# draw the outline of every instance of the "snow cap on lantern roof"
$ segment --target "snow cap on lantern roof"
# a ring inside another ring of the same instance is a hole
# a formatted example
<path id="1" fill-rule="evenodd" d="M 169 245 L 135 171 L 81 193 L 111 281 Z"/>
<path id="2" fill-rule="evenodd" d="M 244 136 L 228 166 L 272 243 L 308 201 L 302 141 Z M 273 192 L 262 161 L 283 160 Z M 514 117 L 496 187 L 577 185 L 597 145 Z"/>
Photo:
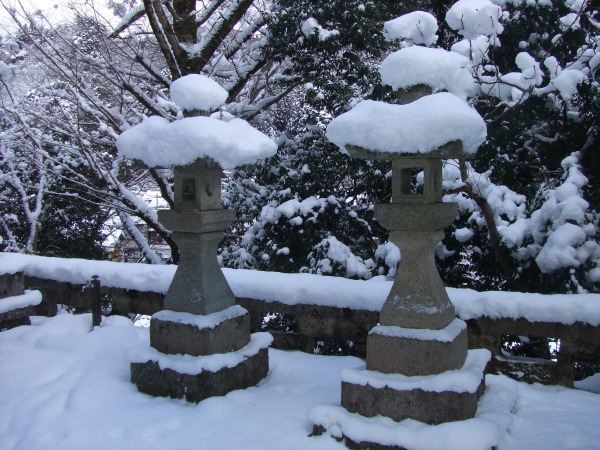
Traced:
<path id="1" fill-rule="evenodd" d="M 182 77 L 172 82 L 170 86 L 170 92 L 171 100 L 183 110 L 189 110 L 212 111 L 224 104 L 228 96 L 227 91 L 220 86 L 217 82 L 205 76 L 196 74 L 191 74 Z"/>
<path id="2" fill-rule="evenodd" d="M 419 84 L 430 86 L 434 92 L 444 90 L 450 92 L 464 100 L 469 96 L 475 95 L 477 88 L 470 71 L 470 62 L 468 58 L 458 53 L 441 49 L 416 46 L 411 46 L 397 51 L 388 56 L 381 64 L 380 71 L 383 83 L 389 85 L 395 90 L 408 88 Z"/>
<path id="3" fill-rule="evenodd" d="M 394 159 L 410 156 L 414 157 L 467 158 L 472 156 L 486 139 L 487 131 L 485 123 L 477 111 L 451 93 L 438 93 L 423 97 L 409 104 L 401 105 L 367 100 L 359 103 L 351 110 L 335 118 L 327 128 L 327 138 L 345 152 L 349 151 L 356 157 L 375 159 Z M 463 145 L 451 145 L 459 140 Z"/>
<path id="4" fill-rule="evenodd" d="M 277 146 L 274 141 L 242 119 L 234 118 L 226 121 L 213 117 L 191 117 L 171 122 L 163 117 L 153 116 L 145 119 L 139 124 L 122 133 L 116 142 L 119 153 L 129 158 L 143 161 L 148 167 L 167 167 L 188 165 L 200 158 L 207 157 L 219 164 L 224 169 L 231 169 L 247 164 L 251 164 L 275 154 Z"/>
<path id="5" fill-rule="evenodd" d="M 384 23 L 384 36 L 389 40 L 398 39 L 402 39 L 410 41 L 415 44 L 428 46 L 433 44 L 437 41 L 438 37 L 436 33 L 438 29 L 437 19 L 432 14 L 422 11 L 414 11 L 391 20 Z"/>
<path id="6" fill-rule="evenodd" d="M 503 32 L 504 26 L 498 21 L 504 16 L 501 7 L 489 0 L 459 0 L 453 4 L 447 12 L 445 19 L 447 23 L 452 29 L 456 30 L 467 39 L 474 39 L 482 35 L 495 37 Z"/>

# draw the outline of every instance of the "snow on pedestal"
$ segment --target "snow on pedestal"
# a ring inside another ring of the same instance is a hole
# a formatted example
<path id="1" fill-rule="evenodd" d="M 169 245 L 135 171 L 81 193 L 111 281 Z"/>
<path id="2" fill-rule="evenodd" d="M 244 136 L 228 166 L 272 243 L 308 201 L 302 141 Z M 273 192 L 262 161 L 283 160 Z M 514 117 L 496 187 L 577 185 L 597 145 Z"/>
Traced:
<path id="1" fill-rule="evenodd" d="M 384 36 L 388 39 L 401 39 L 406 40 L 418 45 L 424 45 L 428 46 L 433 44 L 437 41 L 438 37 L 435 33 L 437 32 L 438 26 L 436 18 L 430 13 L 422 11 L 415 11 L 384 23 Z"/>
<path id="2" fill-rule="evenodd" d="M 268 372 L 267 341 L 250 335 L 250 313 L 235 304 L 235 297 L 217 262 L 216 251 L 224 232 L 235 218 L 235 212 L 221 208 L 221 171 L 256 162 L 275 153 L 277 146 L 272 140 L 242 120 L 223 115 L 227 120 L 220 120 L 218 116 L 200 117 L 219 107 L 227 99 L 227 92 L 211 79 L 198 75 L 189 75 L 172 82 L 171 99 L 182 109 L 183 118 L 172 122 L 160 117 L 151 117 L 120 135 L 116 144 L 121 154 L 144 162 L 149 166 L 174 167 L 174 210 L 159 210 L 158 217 L 163 226 L 171 231 L 180 253 L 180 262 L 164 301 L 165 311 L 155 314 L 151 321 L 151 348 L 146 358 L 138 358 L 131 362 L 131 378 L 141 392 L 157 396 L 184 397 L 191 402 L 198 402 L 212 395 L 224 395 L 231 390 L 249 387 L 259 382 Z M 160 363 L 174 359 L 173 354 L 182 354 L 185 361 L 192 357 L 196 367 L 203 367 L 208 363 L 212 369 L 190 373 L 178 371 L 179 366 Z M 215 365 L 214 361 L 230 361 L 225 365 Z"/>

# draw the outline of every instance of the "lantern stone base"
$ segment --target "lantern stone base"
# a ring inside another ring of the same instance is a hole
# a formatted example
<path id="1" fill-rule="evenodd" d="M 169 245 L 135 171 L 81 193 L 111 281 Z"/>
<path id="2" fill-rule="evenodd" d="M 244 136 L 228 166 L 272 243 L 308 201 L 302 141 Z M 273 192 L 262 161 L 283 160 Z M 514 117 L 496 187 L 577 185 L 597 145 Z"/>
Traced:
<path id="1" fill-rule="evenodd" d="M 433 375 L 449 370 L 459 369 L 463 366 L 467 353 L 467 331 L 465 322 L 460 319 L 456 319 L 441 330 L 433 330 L 415 329 L 392 326 L 376 326 L 370 332 L 367 338 L 367 370 L 390 374 L 395 373 L 411 376 L 424 375 Z"/>
<path id="2" fill-rule="evenodd" d="M 230 352 L 239 350 L 248 344 L 250 337 L 250 314 L 240 306 L 236 305 L 219 312 L 204 316 L 170 311 L 161 311 L 153 315 L 150 324 L 150 343 L 153 348 L 165 354 L 185 354 L 196 356 Z"/>
<path id="3" fill-rule="evenodd" d="M 236 305 L 221 311 L 204 316 L 171 311 L 160 311 L 152 317 L 150 328 L 150 340 L 151 346 L 132 350 L 131 357 L 131 380 L 137 387 L 139 391 L 150 395 L 177 398 L 184 398 L 189 402 L 199 402 L 209 397 L 225 395 L 230 391 L 254 386 L 268 374 L 268 347 L 274 338 L 268 333 L 260 333 L 250 334 L 250 314 L 242 307 Z"/>
<path id="4" fill-rule="evenodd" d="M 405 448 L 400 444 L 376 442 L 363 438 L 368 435 L 379 436 L 382 428 L 389 430 L 396 421 L 399 427 L 406 427 L 400 422 L 408 418 L 432 425 L 467 420 L 475 416 L 478 400 L 484 390 L 484 370 L 492 354 L 486 349 L 469 350 L 464 364 L 461 368 L 434 375 L 413 377 L 397 374 L 387 374 L 366 370 L 347 369 L 341 371 L 342 385 L 342 407 L 329 405 L 318 406 L 312 410 L 309 415 L 314 424 L 313 434 L 329 433 L 337 439 L 344 440 L 348 448 L 391 449 L 400 449 Z M 371 434 L 369 427 L 374 427 Z M 361 425 L 356 428 L 353 424 Z M 364 437 L 357 439 L 359 435 Z"/>
<path id="5" fill-rule="evenodd" d="M 357 413 L 365 417 L 372 417 L 382 415 L 398 421 L 408 418 L 431 424 L 463 420 L 473 417 L 476 411 L 477 402 L 484 389 L 483 381 L 484 371 L 491 355 L 488 350 L 470 350 L 462 368 L 434 375 L 413 377 L 397 374 L 387 374 L 366 370 L 342 370 L 342 406 L 352 413 Z"/>
<path id="6" fill-rule="evenodd" d="M 266 377 L 268 370 L 268 353 L 267 348 L 260 348 L 256 354 L 248 356 L 238 364 L 232 367 L 225 366 L 214 372 L 207 370 L 191 375 L 171 369 L 161 369 L 158 362 L 150 360 L 143 363 L 131 363 L 131 380 L 137 387 L 140 392 L 155 396 L 169 397 L 178 399 L 183 398 L 190 403 L 197 403 L 209 397 L 225 395 L 233 390 L 242 389 L 257 385 L 260 381 Z"/>

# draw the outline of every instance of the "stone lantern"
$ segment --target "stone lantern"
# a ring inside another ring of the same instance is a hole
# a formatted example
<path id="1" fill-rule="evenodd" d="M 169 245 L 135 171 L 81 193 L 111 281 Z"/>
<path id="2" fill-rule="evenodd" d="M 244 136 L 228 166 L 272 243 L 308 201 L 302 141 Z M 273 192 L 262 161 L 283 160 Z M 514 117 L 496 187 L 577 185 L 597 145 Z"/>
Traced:
<path id="1" fill-rule="evenodd" d="M 207 115 L 226 100 L 227 94 L 216 82 L 199 75 L 188 75 L 171 84 L 171 97 L 182 109 L 183 117 L 173 122 L 157 117 L 150 118 L 122 134 L 117 141 L 118 150 L 127 157 L 143 160 L 148 166 L 174 167 L 174 209 L 158 211 L 159 222 L 170 231 L 180 251 L 180 261 L 164 301 L 164 310 L 153 315 L 150 324 L 150 347 L 137 352 L 131 363 L 131 379 L 141 392 L 156 396 L 168 396 L 198 402 L 210 396 L 224 395 L 231 391 L 256 385 L 268 372 L 268 347 L 273 339 L 269 333 L 250 333 L 250 317 L 248 312 L 236 303 L 236 299 L 219 266 L 217 259 L 217 246 L 235 217 L 235 211 L 221 208 L 221 176 L 223 170 L 253 163 L 274 153 L 277 147 L 273 141 L 241 119 L 222 120 Z"/>
<path id="2" fill-rule="evenodd" d="M 443 229 L 451 224 L 458 214 L 458 204 L 442 202 L 442 175 L 443 159 L 467 159 L 485 139 L 485 125 L 481 117 L 460 98 L 448 92 L 432 94 L 432 85 L 440 86 L 439 80 L 430 80 L 430 84 L 406 83 L 397 90 L 399 104 L 367 101 L 358 104 L 355 108 L 332 121 L 327 130 L 327 137 L 355 158 L 388 160 L 392 162 L 392 203 L 375 204 L 375 216 L 381 225 L 391 231 L 389 240 L 400 248 L 401 258 L 393 285 L 380 313 L 379 322 L 368 334 L 366 370 L 342 370 L 342 410 L 328 409 L 323 421 L 313 414 L 316 431 L 322 431 L 336 421 L 331 418 L 354 412 L 337 423 L 347 440 L 351 440 L 343 430 L 356 414 L 369 418 L 384 416 L 399 422 L 408 418 L 430 424 L 464 420 L 474 416 L 478 399 L 483 390 L 483 371 L 490 355 L 486 350 L 467 351 L 466 323 L 457 318 L 435 264 L 435 248 L 444 236 Z M 422 191 L 413 192 L 413 178 L 423 172 Z M 444 56 L 437 49 L 432 56 L 425 47 L 426 58 Z M 402 61 L 402 69 L 420 66 Z M 470 380 L 452 384 L 449 379 Z M 409 53 L 420 53 L 419 49 L 410 48 Z M 362 441 L 360 445 L 377 444 Z M 480 375 L 469 378 L 468 373 Z"/>

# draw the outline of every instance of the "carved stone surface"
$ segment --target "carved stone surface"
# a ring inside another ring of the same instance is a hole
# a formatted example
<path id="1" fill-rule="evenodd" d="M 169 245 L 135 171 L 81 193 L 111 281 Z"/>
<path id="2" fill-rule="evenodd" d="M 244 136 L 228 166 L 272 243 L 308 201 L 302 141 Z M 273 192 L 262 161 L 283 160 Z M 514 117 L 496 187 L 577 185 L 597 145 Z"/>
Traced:
<path id="1" fill-rule="evenodd" d="M 223 231 L 204 233 L 186 233 L 174 231 L 172 237 L 177 243 L 180 250 L 180 262 L 164 301 L 164 308 L 173 311 L 204 315 L 220 311 L 235 304 L 235 297 L 218 264 L 216 257 L 217 246 L 223 238 Z"/>
<path id="2" fill-rule="evenodd" d="M 259 350 L 256 354 L 249 357 L 233 368 L 224 367 L 216 372 L 204 371 L 196 375 L 182 374 L 170 369 L 161 370 L 157 362 L 131 363 L 131 382 L 136 384 L 139 391 L 154 396 L 159 396 L 175 398 L 183 398 L 187 401 L 197 403 L 209 397 L 225 395 L 234 390 L 254 386 L 268 374 L 268 353 L 266 348 Z"/>
<path id="3" fill-rule="evenodd" d="M 193 163 L 186 166 L 177 166 L 174 170 L 174 210 L 217 210 L 221 209 L 221 186 L 220 188 L 222 169 L 215 162 L 206 158 L 200 158 Z"/>
<path id="4" fill-rule="evenodd" d="M 13 274 L 4 274 L 0 275 L 0 298 L 13 297 L 24 293 L 24 276 L 22 272 L 18 272 Z"/>
<path id="5" fill-rule="evenodd" d="M 158 217 L 161 224 L 167 229 L 180 232 L 193 233 L 202 233 L 218 231 L 222 233 L 235 219 L 236 215 L 235 211 L 227 209 L 218 209 L 214 210 L 158 210 Z"/>
<path id="6" fill-rule="evenodd" d="M 454 370 L 463 366 L 467 353 L 467 331 L 465 327 L 452 342 L 429 340 L 423 340 L 386 336 L 370 333 L 367 338 L 367 369 L 384 373 L 398 373 L 409 376 L 438 374 L 447 370 Z"/>
<path id="7" fill-rule="evenodd" d="M 7 330 L 18 326 L 31 324 L 29 316 L 35 315 L 35 306 L 27 306 L 27 307 L 11 310 L 4 313 L 0 314 L 0 331 Z"/>
<path id="8" fill-rule="evenodd" d="M 397 275 L 389 294 L 380 313 L 380 324 L 385 325 L 393 325 L 408 328 L 430 329 L 439 330 L 448 325 L 455 317 L 455 309 L 448 296 L 435 264 L 434 250 L 444 233 L 440 231 L 406 231 L 390 233 L 390 240 L 399 246 L 402 257 L 397 270 Z"/>
<path id="9" fill-rule="evenodd" d="M 386 416 L 396 421 L 400 421 L 409 418 L 430 424 L 437 424 L 471 418 L 475 415 L 478 399 L 485 389 L 483 380 L 475 393 L 439 392 L 428 392 L 420 389 L 401 391 L 386 387 L 377 389 L 371 386 L 342 382 L 342 406 L 352 413 L 357 413 L 365 417 L 374 417 L 378 415 Z"/>
<path id="10" fill-rule="evenodd" d="M 250 339 L 250 313 L 225 320 L 213 328 L 202 328 L 189 324 L 174 322 L 152 318 L 150 325 L 150 346 L 163 353 L 170 354 L 186 354 L 195 356 L 229 352 L 238 350 L 247 345 Z"/>
<path id="11" fill-rule="evenodd" d="M 392 231 L 432 231 L 441 230 L 451 224 L 455 219 L 458 214 L 458 205 L 455 203 L 443 203 L 423 204 L 417 203 L 405 205 L 407 204 L 386 203 L 388 204 L 375 204 L 375 215 L 379 223 L 384 227 Z M 399 235 L 397 239 L 403 239 L 403 235 Z M 443 237 L 443 233 L 439 238 Z"/>
<path id="12" fill-rule="evenodd" d="M 433 93 L 433 89 L 429 86 L 424 84 L 418 84 L 409 87 L 405 89 L 398 89 L 396 93 L 397 95 L 397 104 L 408 104 L 421 98 L 425 96 L 429 95 Z"/>

